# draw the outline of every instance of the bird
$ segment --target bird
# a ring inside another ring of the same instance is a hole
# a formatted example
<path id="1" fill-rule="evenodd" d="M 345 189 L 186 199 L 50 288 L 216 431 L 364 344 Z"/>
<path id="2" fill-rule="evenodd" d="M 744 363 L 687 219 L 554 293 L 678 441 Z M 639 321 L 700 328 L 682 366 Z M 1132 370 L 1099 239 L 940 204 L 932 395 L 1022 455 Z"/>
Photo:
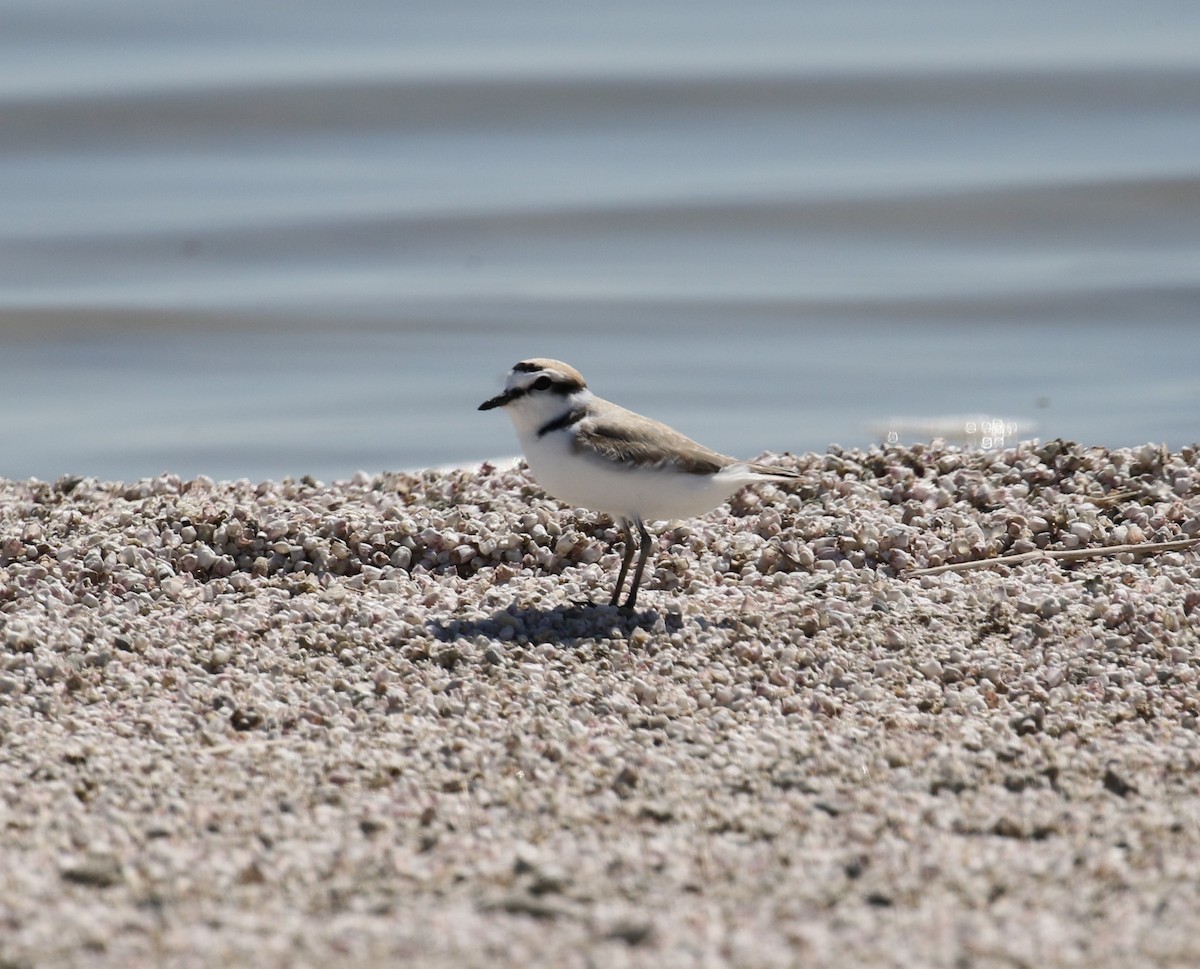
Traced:
<path id="1" fill-rule="evenodd" d="M 508 374 L 504 391 L 478 405 L 480 411 L 504 408 L 513 423 L 530 472 L 544 491 L 568 505 L 605 513 L 621 524 L 624 552 L 610 606 L 617 606 L 636 549 L 640 552 L 623 611 L 633 611 L 652 543 L 645 522 L 687 519 L 707 513 L 748 484 L 797 480 L 800 474 L 787 469 L 741 461 L 705 447 L 671 427 L 594 395 L 578 370 L 559 360 L 533 357 L 516 363 Z"/>

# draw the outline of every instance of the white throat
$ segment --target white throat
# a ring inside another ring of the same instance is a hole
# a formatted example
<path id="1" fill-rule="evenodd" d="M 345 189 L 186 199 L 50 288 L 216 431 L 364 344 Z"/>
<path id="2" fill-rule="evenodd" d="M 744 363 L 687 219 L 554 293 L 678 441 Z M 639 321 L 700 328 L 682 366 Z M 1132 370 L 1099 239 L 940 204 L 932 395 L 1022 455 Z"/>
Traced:
<path id="1" fill-rule="evenodd" d="M 536 440 L 544 428 L 582 409 L 590 409 L 594 396 L 588 389 L 584 388 L 567 395 L 551 394 L 531 394 L 513 402 L 506 409 L 523 445 L 530 440 Z"/>

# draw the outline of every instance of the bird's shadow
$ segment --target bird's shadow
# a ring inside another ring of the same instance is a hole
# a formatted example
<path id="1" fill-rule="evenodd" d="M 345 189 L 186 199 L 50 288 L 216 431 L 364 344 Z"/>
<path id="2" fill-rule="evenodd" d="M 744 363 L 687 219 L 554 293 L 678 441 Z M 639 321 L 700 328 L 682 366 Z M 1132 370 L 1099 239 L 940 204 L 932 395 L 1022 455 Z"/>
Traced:
<path id="1" fill-rule="evenodd" d="M 567 602 L 557 607 L 527 606 L 515 603 L 482 619 L 428 619 L 427 626 L 438 640 L 445 642 L 482 635 L 490 639 L 524 642 L 535 640 L 570 645 L 579 641 L 627 636 L 637 629 L 659 629 L 670 633 L 683 628 L 685 619 L 677 612 L 663 613 L 656 609 L 628 610 L 605 604 L 577 603 Z"/>

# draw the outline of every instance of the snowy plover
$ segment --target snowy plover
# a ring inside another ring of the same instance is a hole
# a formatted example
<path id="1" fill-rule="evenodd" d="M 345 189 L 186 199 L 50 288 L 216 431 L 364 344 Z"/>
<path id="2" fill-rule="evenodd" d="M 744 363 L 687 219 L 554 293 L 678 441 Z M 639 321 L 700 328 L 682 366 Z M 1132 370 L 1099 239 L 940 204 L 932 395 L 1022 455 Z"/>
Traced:
<path id="1" fill-rule="evenodd" d="M 644 521 L 690 518 L 710 511 L 742 487 L 757 482 L 798 478 L 795 472 L 740 461 L 708 449 L 670 427 L 593 395 L 578 370 L 558 360 L 536 358 L 518 362 L 511 370 L 503 392 L 479 405 L 480 410 L 506 407 L 532 474 L 549 494 L 569 504 L 606 513 L 620 521 L 625 539 L 625 550 L 611 604 L 616 606 L 634 553 L 634 527 L 640 535 L 640 554 L 624 609 L 633 608 L 652 542 Z"/>

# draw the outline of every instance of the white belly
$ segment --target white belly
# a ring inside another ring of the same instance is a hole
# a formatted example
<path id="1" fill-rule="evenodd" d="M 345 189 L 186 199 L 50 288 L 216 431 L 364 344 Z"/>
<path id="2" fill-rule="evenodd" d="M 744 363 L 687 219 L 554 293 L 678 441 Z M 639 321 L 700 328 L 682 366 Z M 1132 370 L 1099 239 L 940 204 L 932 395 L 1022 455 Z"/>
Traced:
<path id="1" fill-rule="evenodd" d="M 610 461 L 577 452 L 572 448 L 570 435 L 563 433 L 551 433 L 542 438 L 522 435 L 523 450 L 534 478 L 550 495 L 569 505 L 587 508 L 617 517 L 655 521 L 691 518 L 712 510 L 740 488 L 758 477 L 735 465 L 714 475 L 693 474 L 667 467 L 639 469 L 622 467 Z"/>

